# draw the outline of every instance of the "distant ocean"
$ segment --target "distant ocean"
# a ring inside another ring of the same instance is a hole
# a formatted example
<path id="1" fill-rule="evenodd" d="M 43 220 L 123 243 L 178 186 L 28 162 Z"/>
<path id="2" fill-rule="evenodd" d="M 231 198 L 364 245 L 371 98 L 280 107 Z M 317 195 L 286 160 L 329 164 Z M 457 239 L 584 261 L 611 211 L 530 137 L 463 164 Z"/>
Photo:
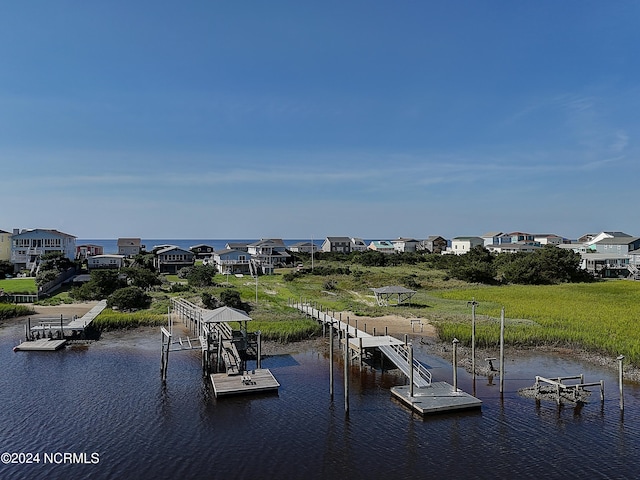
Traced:
<path id="1" fill-rule="evenodd" d="M 254 243 L 260 239 L 163 239 L 142 239 L 142 243 L 147 251 L 151 251 L 154 246 L 163 245 L 174 245 L 186 250 L 193 246 L 203 244 L 211 246 L 217 251 L 224 249 L 227 243 Z M 114 254 L 118 252 L 117 243 L 117 239 L 76 239 L 76 245 L 82 245 L 89 244 L 102 246 L 105 254 Z M 283 241 L 287 247 L 300 242 L 311 242 L 311 239 L 284 239 Z M 313 240 L 319 249 L 323 241 Z"/>

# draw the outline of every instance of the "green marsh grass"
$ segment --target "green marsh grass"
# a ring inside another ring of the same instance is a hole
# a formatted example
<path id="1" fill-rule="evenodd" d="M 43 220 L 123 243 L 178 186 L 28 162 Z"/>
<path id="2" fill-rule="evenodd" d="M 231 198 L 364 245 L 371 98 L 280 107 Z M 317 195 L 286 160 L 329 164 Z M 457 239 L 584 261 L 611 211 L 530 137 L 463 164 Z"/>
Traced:
<path id="1" fill-rule="evenodd" d="M 551 286 L 512 286 L 471 288 L 436 293 L 443 298 L 458 301 L 464 305 L 473 298 L 479 303 L 476 309 L 476 338 L 480 346 L 494 346 L 498 344 L 500 311 L 503 305 L 505 309 L 505 342 L 514 345 L 558 345 L 582 348 L 613 356 L 624 354 L 632 364 L 640 365 L 640 282 L 618 280 L 586 284 L 566 284 Z M 468 306 L 466 319 L 451 322 L 435 321 L 441 340 L 450 341 L 455 337 L 466 344 L 470 343 L 471 331 L 470 320 L 471 310 Z"/>

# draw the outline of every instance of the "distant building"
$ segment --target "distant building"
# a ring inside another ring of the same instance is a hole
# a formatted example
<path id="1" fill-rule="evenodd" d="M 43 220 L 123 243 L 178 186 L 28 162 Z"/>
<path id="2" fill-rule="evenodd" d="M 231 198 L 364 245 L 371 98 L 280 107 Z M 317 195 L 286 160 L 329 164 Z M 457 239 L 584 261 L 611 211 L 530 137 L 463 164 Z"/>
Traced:
<path id="1" fill-rule="evenodd" d="M 118 254 L 123 255 L 130 257 L 137 255 L 144 249 L 140 238 L 118 238 L 117 242 Z"/>
<path id="2" fill-rule="evenodd" d="M 119 269 L 124 266 L 125 256 L 116 254 L 98 254 L 100 255 L 91 256 L 87 258 L 87 266 L 89 270 L 100 269 Z"/>
<path id="3" fill-rule="evenodd" d="M 419 241 L 415 239 L 411 238 L 405 238 L 401 237 L 391 241 L 393 245 L 395 252 L 399 253 L 412 252 L 416 252 Z"/>
<path id="4" fill-rule="evenodd" d="M 14 265 L 15 271 L 23 270 L 24 269 L 29 270 L 31 274 L 35 274 L 42 255 L 51 252 L 60 252 L 67 258 L 72 261 L 75 259 L 76 247 L 75 243 L 76 237 L 53 229 L 41 229 L 21 230 L 15 229 L 11 239 L 11 261 Z"/>
<path id="5" fill-rule="evenodd" d="M 365 251 L 367 250 L 367 246 L 364 240 L 360 238 L 355 237 L 351 237 L 351 251 Z"/>
<path id="6" fill-rule="evenodd" d="M 204 244 L 199 244 L 190 247 L 189 250 L 195 254 L 196 259 L 203 260 L 212 257 L 214 252 L 214 247 Z"/>
<path id="7" fill-rule="evenodd" d="M 7 261 L 11 261 L 11 237 L 12 237 L 11 233 L 1 230 L 0 231 L 0 260 Z"/>
<path id="8" fill-rule="evenodd" d="M 247 252 L 239 250 L 229 249 L 225 249 L 220 251 L 216 251 L 213 256 L 213 260 L 215 264 L 217 271 L 222 274 L 246 274 L 250 273 L 250 257 Z"/>
<path id="9" fill-rule="evenodd" d="M 262 239 L 259 241 L 248 245 L 248 252 L 255 265 L 265 274 L 272 274 L 275 268 L 282 267 L 289 263 L 291 256 L 287 251 L 286 247 L 282 239 Z"/>
<path id="10" fill-rule="evenodd" d="M 299 242 L 288 246 L 288 250 L 295 253 L 316 253 L 318 250 L 318 246 L 311 242 Z"/>
<path id="11" fill-rule="evenodd" d="M 425 240 L 421 240 L 417 246 L 417 251 L 425 251 L 431 253 L 438 254 L 446 251 L 448 245 L 448 241 L 442 236 L 433 235 L 428 237 Z"/>
<path id="12" fill-rule="evenodd" d="M 378 241 L 373 241 L 369 244 L 368 249 L 374 251 L 376 251 L 388 254 L 396 253 L 394 246 L 390 241 L 384 240 Z"/>
<path id="13" fill-rule="evenodd" d="M 451 247 L 447 249 L 446 253 L 450 253 L 458 255 L 465 254 L 469 252 L 473 248 L 477 246 L 484 246 L 484 239 L 480 237 L 471 236 L 469 237 L 463 236 L 452 238 Z"/>
<path id="14" fill-rule="evenodd" d="M 329 252 L 350 253 L 352 246 L 352 242 L 350 237 L 326 237 L 320 249 L 324 252 Z"/>
<path id="15" fill-rule="evenodd" d="M 154 257 L 154 266 L 159 273 L 176 274 L 181 268 L 193 266 L 195 261 L 195 254 L 192 252 L 176 246 L 168 246 L 168 247 L 157 250 Z"/>
<path id="16" fill-rule="evenodd" d="M 102 255 L 104 254 L 104 250 L 103 246 L 91 244 L 85 244 L 81 245 L 76 245 L 76 253 L 75 258 L 79 260 L 85 260 L 89 257 L 93 256 Z"/>

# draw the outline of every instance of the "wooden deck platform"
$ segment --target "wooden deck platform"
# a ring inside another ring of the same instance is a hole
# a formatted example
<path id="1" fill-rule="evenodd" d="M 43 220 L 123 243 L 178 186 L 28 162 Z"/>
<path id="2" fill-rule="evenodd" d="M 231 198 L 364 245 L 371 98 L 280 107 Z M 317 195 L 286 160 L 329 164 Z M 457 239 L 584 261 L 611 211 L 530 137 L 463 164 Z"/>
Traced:
<path id="1" fill-rule="evenodd" d="M 65 346 L 67 340 L 53 340 L 47 338 L 31 341 L 25 341 L 14 347 L 14 351 L 55 351 Z"/>
<path id="2" fill-rule="evenodd" d="M 433 382 L 430 386 L 424 387 L 414 387 L 414 395 L 410 398 L 410 390 L 409 386 L 398 386 L 391 389 L 392 395 L 413 410 L 423 415 L 449 412 L 450 411 L 481 408 L 482 401 L 458 389 L 454 390 L 453 386 L 445 382 Z"/>
<path id="3" fill-rule="evenodd" d="M 277 391 L 280 385 L 272 374 L 269 369 L 257 369 L 246 371 L 239 375 L 229 375 L 226 373 L 211 374 L 210 376 L 214 391 L 216 397 L 241 394 Z"/>

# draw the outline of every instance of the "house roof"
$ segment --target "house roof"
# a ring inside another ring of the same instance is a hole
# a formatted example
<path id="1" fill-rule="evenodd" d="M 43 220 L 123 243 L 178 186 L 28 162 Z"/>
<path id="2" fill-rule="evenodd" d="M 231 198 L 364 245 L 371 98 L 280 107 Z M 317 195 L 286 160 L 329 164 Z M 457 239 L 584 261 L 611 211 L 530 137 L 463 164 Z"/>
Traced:
<path id="1" fill-rule="evenodd" d="M 497 232 L 488 232 L 482 235 L 482 238 L 490 238 L 499 236 L 504 235 L 504 234 L 505 233 L 496 231 Z"/>
<path id="2" fill-rule="evenodd" d="M 379 288 L 372 288 L 372 291 L 377 294 L 395 294 L 416 293 L 414 290 L 408 289 L 402 286 L 386 286 Z"/>
<path id="3" fill-rule="evenodd" d="M 342 242 L 351 243 L 351 239 L 352 238 L 343 236 L 341 237 L 337 236 L 333 237 L 329 236 L 325 238 L 327 239 L 326 240 L 333 243 L 336 242 Z"/>
<path id="4" fill-rule="evenodd" d="M 262 239 L 258 241 L 247 245 L 252 247 L 257 246 L 279 246 L 284 247 L 285 245 L 283 240 L 281 239 Z"/>
<path id="5" fill-rule="evenodd" d="M 214 247 L 210 246 L 212 245 L 202 244 L 196 244 L 198 245 L 194 245 L 188 248 L 191 248 L 189 249 L 200 248 L 205 247 L 213 249 Z"/>
<path id="6" fill-rule="evenodd" d="M 216 323 L 238 321 L 248 321 L 252 320 L 245 311 L 225 306 L 212 310 L 205 310 L 202 317 L 202 321 L 206 323 Z"/>
<path id="7" fill-rule="evenodd" d="M 623 237 L 604 238 L 595 243 L 599 245 L 628 245 L 637 241 L 640 239 L 640 237 L 623 236 Z"/>
<path id="8" fill-rule="evenodd" d="M 419 241 L 413 238 L 400 237 L 394 240 L 391 240 L 392 243 L 406 243 L 415 242 Z"/>
<path id="9" fill-rule="evenodd" d="M 453 237 L 455 238 L 452 240 L 464 241 L 471 240 L 475 240 L 484 241 L 481 237 L 473 236 L 461 236 L 457 237 Z"/>
<path id="10" fill-rule="evenodd" d="M 118 238 L 117 241 L 117 245 L 118 247 L 123 246 L 141 246 L 141 239 L 139 238 Z"/>
<path id="11" fill-rule="evenodd" d="M 184 249 L 177 246 L 168 246 L 164 248 L 162 248 L 156 251 L 157 256 L 158 255 L 170 252 L 175 250 L 179 251 L 193 255 L 193 252 Z"/>
<path id="12" fill-rule="evenodd" d="M 54 235 L 67 237 L 72 238 L 77 238 L 76 236 L 61 232 L 55 229 L 45 229 L 38 228 L 34 229 L 28 229 L 20 231 L 20 233 L 12 235 L 15 237 L 25 234 L 24 235 L 31 233 L 33 233 L 46 232 Z"/>
<path id="13" fill-rule="evenodd" d="M 430 235 L 432 236 L 428 236 L 426 240 L 429 241 L 433 241 L 439 239 L 446 241 L 447 240 L 443 237 L 438 235 Z"/>

